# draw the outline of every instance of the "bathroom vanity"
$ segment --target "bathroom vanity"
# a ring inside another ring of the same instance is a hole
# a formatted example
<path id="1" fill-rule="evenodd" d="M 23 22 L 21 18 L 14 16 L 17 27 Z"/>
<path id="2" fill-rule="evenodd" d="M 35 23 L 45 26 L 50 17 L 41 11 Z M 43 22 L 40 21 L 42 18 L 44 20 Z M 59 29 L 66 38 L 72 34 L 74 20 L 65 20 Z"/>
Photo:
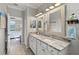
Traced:
<path id="1" fill-rule="evenodd" d="M 52 10 L 51 10 L 44 14 L 39 16 L 38 18 L 37 16 L 37 30 L 38 34 L 34 33 L 30 33 L 29 38 L 29 46 L 34 53 L 34 54 L 39 55 L 66 55 L 71 54 L 68 52 L 72 49 L 69 49 L 70 45 L 70 41 L 69 43 L 68 39 L 63 38 L 59 38 L 60 37 L 66 37 L 66 29 L 65 14 L 65 7 L 66 6 L 62 5 L 58 7 Z M 49 37 L 52 36 L 53 35 L 53 37 Z M 58 35 L 58 38 L 57 37 Z"/>
<path id="2" fill-rule="evenodd" d="M 32 33 L 31 33 L 29 37 L 29 46 L 33 52 L 34 54 L 39 55 L 66 55 L 67 53 L 66 49 L 70 44 L 70 42 L 64 40 L 60 40 L 53 38 L 42 35 L 38 34 L 40 35 Z"/>

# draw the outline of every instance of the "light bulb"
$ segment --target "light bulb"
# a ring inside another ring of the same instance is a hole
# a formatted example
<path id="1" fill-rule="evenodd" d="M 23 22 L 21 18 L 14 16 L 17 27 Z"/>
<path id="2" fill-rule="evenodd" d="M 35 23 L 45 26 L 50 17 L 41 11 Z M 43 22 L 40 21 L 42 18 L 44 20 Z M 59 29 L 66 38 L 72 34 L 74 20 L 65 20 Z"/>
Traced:
<path id="1" fill-rule="evenodd" d="M 48 7 L 46 10 L 45 8 L 45 11 L 49 11 Z"/>
<path id="2" fill-rule="evenodd" d="M 58 6 L 62 3 L 56 3 L 55 6 Z"/>
<path id="3" fill-rule="evenodd" d="M 54 7 L 55 6 L 50 6 L 49 9 L 53 9 Z"/>

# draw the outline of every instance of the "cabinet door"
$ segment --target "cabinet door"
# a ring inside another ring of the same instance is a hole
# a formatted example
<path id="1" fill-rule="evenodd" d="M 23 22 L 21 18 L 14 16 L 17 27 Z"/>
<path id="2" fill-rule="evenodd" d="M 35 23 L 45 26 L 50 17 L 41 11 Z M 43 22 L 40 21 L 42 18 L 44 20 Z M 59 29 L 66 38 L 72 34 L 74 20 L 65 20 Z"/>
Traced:
<path id="1" fill-rule="evenodd" d="M 41 43 L 41 54 L 44 55 L 48 55 L 48 45 L 42 42 Z"/>
<path id="2" fill-rule="evenodd" d="M 29 46 L 34 53 L 35 55 L 36 53 L 36 38 L 35 38 L 31 36 L 30 35 L 29 42 Z"/>
<path id="3" fill-rule="evenodd" d="M 33 43 L 32 45 L 33 37 L 31 35 L 29 38 L 29 46 L 32 50 L 32 47 Z"/>
<path id="4" fill-rule="evenodd" d="M 48 46 L 48 51 L 50 55 L 57 55 L 59 51 L 50 46 Z"/>
<path id="5" fill-rule="evenodd" d="M 47 46 L 46 44 L 38 40 L 37 41 L 37 55 L 48 55 L 48 51 Z"/>
<path id="6" fill-rule="evenodd" d="M 36 38 L 33 37 L 32 45 L 32 49 L 35 54 L 36 54 Z"/>
<path id="7" fill-rule="evenodd" d="M 41 55 L 41 54 L 40 51 L 41 53 L 41 48 L 40 43 L 41 43 L 38 39 L 37 41 L 37 55 Z"/>

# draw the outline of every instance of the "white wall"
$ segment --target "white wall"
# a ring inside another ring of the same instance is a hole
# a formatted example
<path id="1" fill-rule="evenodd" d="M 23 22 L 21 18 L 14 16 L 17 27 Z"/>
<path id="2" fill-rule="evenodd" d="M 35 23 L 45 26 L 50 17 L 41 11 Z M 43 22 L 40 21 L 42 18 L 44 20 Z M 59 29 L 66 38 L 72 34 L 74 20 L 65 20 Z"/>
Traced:
<path id="1" fill-rule="evenodd" d="M 20 10 L 9 7 L 7 7 L 7 12 L 11 15 L 9 16 L 21 17 L 22 17 L 22 11 Z"/>
<path id="2" fill-rule="evenodd" d="M 7 8 L 5 4 L 0 4 L 0 11 L 2 11 L 7 12 Z"/>
<path id="3" fill-rule="evenodd" d="M 72 13 L 76 13 L 75 14 L 79 20 L 79 6 L 78 8 L 79 3 L 69 3 L 64 5 L 66 5 L 66 20 L 70 19 L 69 18 L 69 15 L 70 17 Z M 78 31 L 79 27 L 79 24 L 77 24 L 77 35 L 78 33 L 77 38 L 79 38 L 78 35 L 79 37 L 79 29 Z"/>
<path id="4" fill-rule="evenodd" d="M 27 8 L 24 12 L 24 25 L 25 23 L 24 28 L 25 28 L 24 31 L 24 37 L 25 35 L 24 40 L 26 47 L 28 47 L 28 37 L 30 32 L 36 32 L 36 29 L 34 29 L 30 28 L 30 22 L 31 20 L 35 20 L 37 18 L 34 17 L 35 11 L 35 9 L 29 8 Z"/>
<path id="5" fill-rule="evenodd" d="M 1 29 L 0 27 L 0 55 L 5 54 L 5 39 L 6 41 L 5 36 L 5 29 Z M 4 4 L 0 4 L 0 11 L 7 12 L 6 7 Z"/>
<path id="6" fill-rule="evenodd" d="M 0 55 L 4 55 L 5 53 L 5 29 L 0 29 Z"/>
<path id="7" fill-rule="evenodd" d="M 64 5 L 66 5 L 66 20 L 68 20 L 69 16 L 71 16 L 72 13 L 76 13 L 75 14 L 78 18 L 79 20 L 79 3 L 69 3 Z M 68 48 L 71 50 L 68 51 L 70 55 L 71 54 L 78 54 L 79 56 L 79 24 L 77 24 L 77 39 L 76 40 L 72 40 L 71 42 L 71 46 Z M 68 25 L 67 24 L 67 26 L 68 26 Z M 67 27 L 66 28 L 67 30 Z"/>

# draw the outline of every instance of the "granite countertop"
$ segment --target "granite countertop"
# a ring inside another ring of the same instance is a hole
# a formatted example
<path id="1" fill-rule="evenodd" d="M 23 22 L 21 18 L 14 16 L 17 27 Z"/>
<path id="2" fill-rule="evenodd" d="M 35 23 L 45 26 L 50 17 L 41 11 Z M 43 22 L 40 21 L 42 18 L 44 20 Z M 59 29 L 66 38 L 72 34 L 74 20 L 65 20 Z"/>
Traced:
<path id="1" fill-rule="evenodd" d="M 63 39 L 63 41 L 49 37 L 42 35 L 38 34 L 40 35 L 32 33 L 31 34 L 32 36 L 36 38 L 45 43 L 46 43 L 51 46 L 58 50 L 60 50 L 60 51 L 64 49 L 71 44 L 69 43 L 71 42 L 65 41 Z"/>

